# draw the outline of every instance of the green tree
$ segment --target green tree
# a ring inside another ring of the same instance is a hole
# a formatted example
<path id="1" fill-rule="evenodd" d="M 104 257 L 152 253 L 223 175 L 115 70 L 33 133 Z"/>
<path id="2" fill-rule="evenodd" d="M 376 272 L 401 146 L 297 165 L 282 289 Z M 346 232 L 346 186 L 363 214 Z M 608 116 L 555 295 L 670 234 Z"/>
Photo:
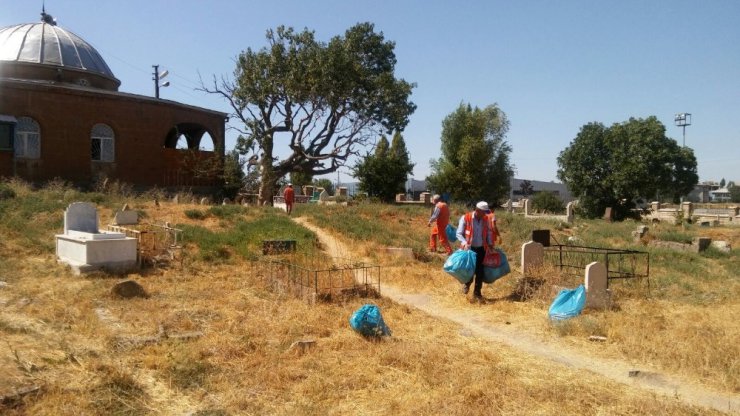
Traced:
<path id="1" fill-rule="evenodd" d="M 353 176 L 360 181 L 359 187 L 360 191 L 367 192 L 369 196 L 376 197 L 385 202 L 392 202 L 397 194 L 405 191 L 404 185 L 408 176 L 413 170 L 414 164 L 410 162 L 407 148 L 400 132 L 396 132 L 390 145 L 386 137 L 382 135 L 373 154 L 367 154 L 364 159 L 358 161 L 353 168 Z"/>
<path id="2" fill-rule="evenodd" d="M 495 103 L 482 109 L 461 104 L 455 111 L 446 117 L 442 123 L 441 150 L 442 155 L 439 159 L 430 161 L 432 173 L 426 179 L 431 189 L 439 193 L 450 192 L 453 198 L 469 202 L 482 199 L 494 204 L 505 199 L 509 193 L 510 181 L 514 170 L 509 158 L 512 147 L 504 140 L 509 127 L 509 122 L 505 114 Z"/>
<path id="3" fill-rule="evenodd" d="M 631 118 L 625 122 L 606 127 L 600 123 L 590 123 L 583 126 L 577 136 L 558 156 L 558 176 L 579 199 L 579 209 L 586 217 L 597 217 L 603 215 L 606 207 L 613 207 L 614 219 L 622 219 L 630 215 L 634 200 L 640 197 L 649 199 L 667 196 L 676 201 L 691 191 L 698 181 L 696 158 L 691 149 L 679 146 L 675 140 L 665 137 L 665 127 L 652 115 L 646 119 Z"/>
<path id="4" fill-rule="evenodd" d="M 233 199 L 236 195 L 243 187 L 245 185 L 244 181 L 246 176 L 244 171 L 245 161 L 242 160 L 238 151 L 233 150 L 226 154 L 224 159 L 223 182 L 223 191 L 225 196 Z"/>
<path id="5" fill-rule="evenodd" d="M 556 214 L 561 213 L 565 211 L 565 207 L 563 203 L 554 193 L 547 191 L 542 191 L 534 194 L 532 198 L 532 205 L 534 209 L 540 211 L 548 213 L 552 213 Z"/>
<path id="6" fill-rule="evenodd" d="M 731 182 L 732 186 L 727 185 L 730 193 L 730 201 L 734 203 L 739 203 L 740 201 L 740 187 L 736 186 Z"/>
<path id="7" fill-rule="evenodd" d="M 525 197 L 534 193 L 534 189 L 532 184 L 531 181 L 527 180 L 523 180 L 520 184 L 520 188 L 522 196 Z"/>
<path id="8" fill-rule="evenodd" d="M 313 187 L 314 186 L 318 188 L 323 188 L 328 194 L 333 195 L 335 194 L 334 188 L 334 184 L 332 183 L 330 179 L 322 178 L 318 179 L 314 179 L 313 183 Z"/>
<path id="9" fill-rule="evenodd" d="M 722 178 L 719 184 L 720 188 L 724 188 L 726 183 L 725 178 Z"/>
<path id="10" fill-rule="evenodd" d="M 256 52 L 249 48 L 238 57 L 234 80 L 213 78 L 213 85 L 207 88 L 202 82 L 200 90 L 223 96 L 229 103 L 233 111 L 232 117 L 243 123 L 237 148 L 244 152 L 258 150 L 263 154 L 260 159 L 261 179 L 261 202 L 271 201 L 275 185 L 279 179 L 292 172 L 302 172 L 312 177 L 333 172 L 345 165 L 349 157 L 357 154 L 383 131 L 403 130 L 416 107 L 409 99 L 414 85 L 395 77 L 395 43 L 385 40 L 382 32 L 376 33 L 372 23 L 359 23 L 347 30 L 343 36 L 335 36 L 327 43 L 316 41 L 313 31 L 305 29 L 301 32 L 281 26 L 266 33 L 268 45 Z M 275 150 L 282 142 L 287 147 L 288 153 Z"/>

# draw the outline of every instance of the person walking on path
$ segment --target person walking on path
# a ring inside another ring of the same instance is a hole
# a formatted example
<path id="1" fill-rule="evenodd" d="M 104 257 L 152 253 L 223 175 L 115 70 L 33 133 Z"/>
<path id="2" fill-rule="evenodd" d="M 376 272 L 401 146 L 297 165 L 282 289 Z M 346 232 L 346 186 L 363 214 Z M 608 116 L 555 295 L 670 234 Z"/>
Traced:
<path id="1" fill-rule="evenodd" d="M 286 206 L 286 210 L 289 216 L 291 214 L 293 205 L 294 203 L 294 190 L 291 183 L 288 183 L 288 184 L 283 193 L 284 203 L 285 201 Z"/>
<path id="2" fill-rule="evenodd" d="M 487 250 L 494 250 L 494 237 L 491 222 L 486 212 L 490 212 L 488 204 L 484 200 L 477 203 L 474 211 L 467 213 L 460 217 L 456 235 L 461 244 L 463 250 L 473 250 L 476 255 L 476 261 L 474 277 L 474 282 L 473 301 L 483 302 L 482 292 L 482 286 L 484 279 L 484 270 L 483 261 Z M 463 294 L 467 294 L 473 281 L 472 279 L 469 283 L 463 284 L 461 290 Z"/>
<path id="3" fill-rule="evenodd" d="M 437 239 L 439 239 L 439 244 L 444 248 L 447 255 L 451 254 L 452 250 L 446 234 L 446 228 L 449 223 L 449 218 L 450 214 L 448 205 L 443 201 L 441 199 L 439 194 L 433 196 L 432 201 L 435 205 L 434 209 L 428 222 L 428 226 L 431 226 L 434 221 L 435 224 L 432 228 L 429 244 L 429 252 L 437 252 Z"/>

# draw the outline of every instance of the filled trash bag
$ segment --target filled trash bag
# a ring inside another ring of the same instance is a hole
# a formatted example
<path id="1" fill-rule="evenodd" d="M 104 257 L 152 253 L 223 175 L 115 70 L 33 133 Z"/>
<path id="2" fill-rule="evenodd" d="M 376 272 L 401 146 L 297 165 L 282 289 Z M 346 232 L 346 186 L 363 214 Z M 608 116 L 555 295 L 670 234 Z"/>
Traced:
<path id="1" fill-rule="evenodd" d="M 449 256 L 445 262 L 443 268 L 444 271 L 450 274 L 464 284 L 469 282 L 474 275 L 476 263 L 476 253 L 471 250 L 462 250 L 458 249 Z"/>
<path id="2" fill-rule="evenodd" d="M 498 266 L 494 267 L 485 266 L 484 262 L 484 276 L 483 281 L 490 284 L 494 282 L 500 278 L 510 273 L 510 266 L 508 262 L 507 258 L 505 254 L 501 249 L 495 248 L 494 250 L 497 254 Z"/>
<path id="3" fill-rule="evenodd" d="M 548 314 L 551 320 L 562 320 L 571 318 L 580 314 L 584 307 L 586 299 L 586 294 L 584 285 L 580 285 L 574 289 L 562 289 L 555 298 L 549 309 L 549 313 Z"/>
<path id="4" fill-rule="evenodd" d="M 353 313 L 349 320 L 349 322 L 352 328 L 363 336 L 369 337 L 390 336 L 391 332 L 383 320 L 380 310 L 375 304 L 366 304 Z"/>
<path id="5" fill-rule="evenodd" d="M 457 241 L 456 233 L 456 229 L 450 224 L 447 224 L 445 231 L 449 243 L 453 243 Z"/>

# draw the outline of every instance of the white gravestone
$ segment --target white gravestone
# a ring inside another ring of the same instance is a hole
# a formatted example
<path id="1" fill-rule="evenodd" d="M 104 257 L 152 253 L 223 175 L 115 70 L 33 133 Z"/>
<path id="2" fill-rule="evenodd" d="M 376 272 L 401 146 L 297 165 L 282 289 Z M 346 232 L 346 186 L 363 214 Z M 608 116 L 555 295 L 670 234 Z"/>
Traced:
<path id="1" fill-rule="evenodd" d="M 610 307 L 611 294 L 607 287 L 608 272 L 606 267 L 603 263 L 597 262 L 592 262 L 586 266 L 584 284 L 586 291 L 586 308 L 597 308 L 601 309 Z"/>
<path id="2" fill-rule="evenodd" d="M 523 244 L 521 254 L 521 272 L 526 277 L 530 276 L 533 270 L 542 266 L 544 261 L 544 247 L 542 244 L 532 241 Z"/>

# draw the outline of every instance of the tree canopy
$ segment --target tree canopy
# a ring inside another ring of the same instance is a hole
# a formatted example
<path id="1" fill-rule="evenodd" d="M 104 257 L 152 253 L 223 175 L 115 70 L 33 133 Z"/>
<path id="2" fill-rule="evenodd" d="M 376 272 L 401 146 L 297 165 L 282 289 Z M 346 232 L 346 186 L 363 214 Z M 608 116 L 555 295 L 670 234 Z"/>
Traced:
<path id="1" fill-rule="evenodd" d="M 250 48 L 239 55 L 233 79 L 214 79 L 211 87 L 202 86 L 202 90 L 223 96 L 230 104 L 234 117 L 243 123 L 237 145 L 240 153 L 259 152 L 259 163 L 262 182 L 260 192 L 262 201 L 270 201 L 275 183 L 282 177 L 293 172 L 302 172 L 311 177 L 335 171 L 372 142 L 382 132 L 403 131 L 416 107 L 409 99 L 414 85 L 394 76 L 396 60 L 393 42 L 385 40 L 382 32 L 376 33 L 372 23 L 360 23 L 347 30 L 343 36 L 335 36 L 327 43 L 316 41 L 313 31 L 305 29 L 301 32 L 282 26 L 267 32 L 267 46 L 256 52 Z M 281 143 L 285 145 L 287 154 L 276 149 Z"/>
<path id="2" fill-rule="evenodd" d="M 360 180 L 359 190 L 367 192 L 369 196 L 376 197 L 385 202 L 390 202 L 394 200 L 396 194 L 405 191 L 404 186 L 408 175 L 412 173 L 414 165 L 410 160 L 404 139 L 400 133 L 396 132 L 390 145 L 386 137 L 382 135 L 377 145 L 374 154 L 367 154 L 364 159 L 358 161 L 353 169 L 353 176 Z"/>
<path id="3" fill-rule="evenodd" d="M 427 179 L 430 188 L 440 194 L 449 192 L 453 198 L 468 202 L 484 200 L 494 204 L 507 198 L 510 187 L 510 182 L 514 169 L 510 162 L 511 146 L 504 140 L 509 127 L 509 122 L 505 114 L 495 103 L 482 109 L 461 104 L 455 111 L 446 117 L 442 123 L 441 148 L 441 158 L 430 161 L 432 173 Z"/>
<path id="4" fill-rule="evenodd" d="M 579 200 L 579 209 L 586 217 L 597 217 L 603 215 L 606 207 L 612 207 L 616 219 L 627 218 L 636 198 L 669 198 L 676 201 L 691 191 L 698 181 L 696 158 L 691 149 L 679 146 L 677 142 L 665 136 L 665 127 L 654 115 L 644 119 L 631 118 L 625 122 L 606 127 L 600 123 L 590 123 L 583 126 L 577 136 L 558 156 L 558 176 Z"/>

